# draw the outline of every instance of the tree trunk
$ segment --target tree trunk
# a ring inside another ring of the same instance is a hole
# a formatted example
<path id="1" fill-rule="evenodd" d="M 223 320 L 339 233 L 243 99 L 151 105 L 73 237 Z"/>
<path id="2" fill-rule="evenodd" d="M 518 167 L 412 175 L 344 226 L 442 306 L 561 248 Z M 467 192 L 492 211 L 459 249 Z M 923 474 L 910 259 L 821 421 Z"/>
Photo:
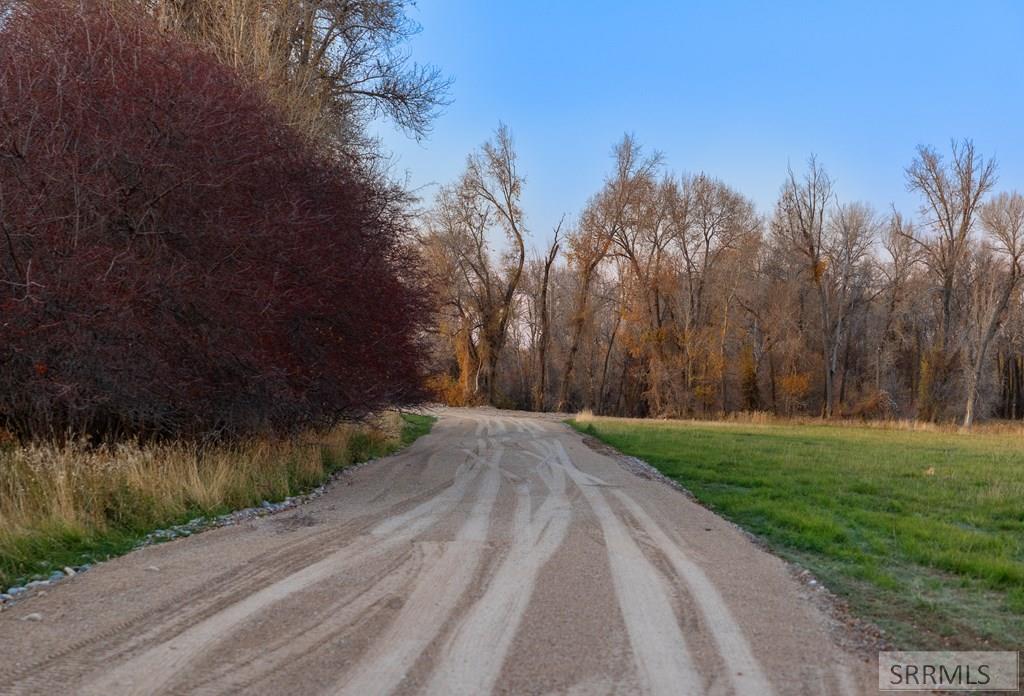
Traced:
<path id="1" fill-rule="evenodd" d="M 621 314 L 618 314 L 610 336 L 608 345 L 606 349 L 604 358 L 597 405 L 597 412 L 602 414 L 605 400 L 605 395 L 606 381 L 610 357 L 621 320 Z"/>
<path id="2" fill-rule="evenodd" d="M 1017 284 L 1017 278 L 1014 274 L 1007 283 L 997 306 L 990 316 L 988 324 L 981 338 L 975 358 L 975 363 L 968 375 L 967 395 L 963 423 L 963 428 L 970 428 L 974 420 L 978 386 L 981 380 L 988 348 L 998 329 L 1000 319 L 1008 306 L 1009 300 Z"/>
<path id="3" fill-rule="evenodd" d="M 572 333 L 570 345 L 566 358 L 556 411 L 564 411 L 568 406 L 570 384 L 576 355 L 579 349 L 585 322 L 585 317 L 589 296 L 589 288 L 596 266 L 587 266 L 583 269 L 580 279 L 580 287 L 578 291 L 576 305 L 572 323 Z"/>
<path id="4" fill-rule="evenodd" d="M 552 243 L 545 261 L 540 300 L 541 322 L 538 356 L 538 385 L 534 400 L 534 409 L 540 411 L 544 411 L 546 403 L 546 390 L 547 362 L 546 353 L 549 340 L 549 332 L 550 314 L 548 306 L 548 288 L 551 268 L 557 256 L 559 248 L 559 238 L 562 222 L 555 229 Z"/>

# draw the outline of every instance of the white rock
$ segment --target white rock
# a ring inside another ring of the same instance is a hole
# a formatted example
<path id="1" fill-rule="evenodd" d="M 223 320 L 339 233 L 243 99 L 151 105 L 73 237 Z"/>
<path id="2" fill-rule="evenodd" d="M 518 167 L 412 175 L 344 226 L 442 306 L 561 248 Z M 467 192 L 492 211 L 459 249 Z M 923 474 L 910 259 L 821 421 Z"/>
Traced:
<path id="1" fill-rule="evenodd" d="M 35 622 L 42 621 L 43 616 L 39 613 L 31 613 L 21 618 L 21 621 L 31 621 Z"/>
<path id="2" fill-rule="evenodd" d="M 144 569 L 147 571 L 155 572 L 159 572 L 159 567 L 150 565 L 152 566 L 148 566 Z"/>
<path id="3" fill-rule="evenodd" d="M 76 572 L 73 568 L 69 567 L 64 567 L 63 569 L 64 573 L 68 576 L 73 576 L 77 573 Z"/>

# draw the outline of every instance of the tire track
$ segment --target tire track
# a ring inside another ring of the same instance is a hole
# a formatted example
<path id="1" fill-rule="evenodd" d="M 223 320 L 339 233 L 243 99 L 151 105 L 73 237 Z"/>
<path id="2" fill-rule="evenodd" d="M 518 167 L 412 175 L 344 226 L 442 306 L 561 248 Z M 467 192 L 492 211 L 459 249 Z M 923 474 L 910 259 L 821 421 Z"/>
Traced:
<path id="1" fill-rule="evenodd" d="M 40 601 L 44 622 L 16 624 L 21 606 L 0 617 L 0 651 L 16 656 L 0 668 L 0 693 L 41 693 L 59 689 L 77 694 L 168 693 L 422 693 L 431 694 L 640 692 L 658 694 L 852 694 L 865 692 L 865 670 L 836 647 L 781 565 L 726 528 L 706 537 L 688 534 L 711 514 L 667 489 L 628 474 L 606 457 L 582 447 L 578 435 L 554 421 L 483 410 L 446 412 L 425 446 L 416 446 L 356 476 L 357 488 L 336 488 L 311 510 L 320 526 L 277 535 L 275 517 L 255 526 L 220 529 L 208 543 L 185 539 L 150 552 L 165 572 L 136 587 L 142 561 L 125 561 L 61 586 Z M 123 602 L 127 620 L 90 616 L 105 604 L 95 598 L 109 597 L 111 613 Z M 213 561 L 196 579 L 192 564 Z"/>
<path id="2" fill-rule="evenodd" d="M 481 482 L 471 510 L 452 542 L 432 543 L 425 547 L 434 558 L 425 562 L 425 569 L 396 619 L 376 640 L 368 655 L 364 655 L 355 669 L 325 693 L 361 696 L 370 693 L 390 693 L 402 680 L 427 645 L 431 642 L 474 578 L 485 544 L 501 482 L 500 462 L 504 449 L 497 445 L 485 464 Z"/>
<path id="3" fill-rule="evenodd" d="M 720 594 L 700 567 L 685 555 L 682 551 L 635 501 L 621 490 L 615 490 L 611 493 L 629 512 L 656 546 L 668 559 L 678 577 L 684 582 L 704 619 L 704 625 L 711 634 L 725 663 L 729 666 L 729 677 L 734 693 L 740 696 L 769 696 L 775 693 L 770 681 L 766 678 L 745 637 Z"/>
<path id="4" fill-rule="evenodd" d="M 95 696 L 104 696 L 111 693 L 152 693 L 164 687 L 200 653 L 229 634 L 244 621 L 264 608 L 363 561 L 366 555 L 381 555 L 411 539 L 435 522 L 439 512 L 451 507 L 465 496 L 469 484 L 479 471 L 479 467 L 464 463 L 457 470 L 455 480 L 447 490 L 407 512 L 384 521 L 371 530 L 369 537 L 359 537 L 350 544 L 286 577 L 253 593 L 175 636 L 124 662 L 83 686 L 79 693 Z M 396 528 L 404 525 L 403 531 Z"/>
<path id="5" fill-rule="evenodd" d="M 602 530 L 619 606 L 624 618 L 640 680 L 646 693 L 699 696 L 704 693 L 703 682 L 692 658 L 657 570 L 646 557 L 613 511 L 597 486 L 607 486 L 605 482 L 581 471 L 573 465 L 561 442 L 556 439 L 551 442 L 551 454 L 568 476 L 577 485 L 596 516 Z"/>
<path id="6" fill-rule="evenodd" d="M 438 696 L 487 693 L 491 691 L 501 671 L 505 658 L 530 599 L 540 569 L 557 551 L 564 539 L 572 517 L 571 506 L 566 495 L 566 478 L 562 470 L 545 462 L 536 467 L 536 471 L 546 486 L 548 494 L 536 513 L 531 515 L 531 499 L 528 485 L 525 481 L 517 486 L 512 545 L 490 580 L 484 594 L 471 608 L 457 626 L 444 647 L 440 663 L 435 669 L 426 689 L 427 693 Z"/>

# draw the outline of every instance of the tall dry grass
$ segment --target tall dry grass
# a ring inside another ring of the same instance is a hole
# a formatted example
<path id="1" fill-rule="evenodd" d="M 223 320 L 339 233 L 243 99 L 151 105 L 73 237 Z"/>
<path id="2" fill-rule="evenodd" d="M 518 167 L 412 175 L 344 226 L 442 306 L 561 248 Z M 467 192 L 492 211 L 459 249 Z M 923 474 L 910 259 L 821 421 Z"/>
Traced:
<path id="1" fill-rule="evenodd" d="M 81 443 L 16 445 L 10 442 L 0 445 L 0 587 L 48 568 L 70 565 L 126 550 L 144 533 L 197 515 L 215 514 L 285 497 L 316 486 L 340 467 L 394 450 L 400 441 L 403 421 L 398 414 L 387 414 L 368 424 L 339 426 L 328 433 L 315 433 L 288 440 L 255 439 L 228 445 L 202 448 L 192 444 L 173 443 L 149 445 L 127 443 L 97 448 Z"/>

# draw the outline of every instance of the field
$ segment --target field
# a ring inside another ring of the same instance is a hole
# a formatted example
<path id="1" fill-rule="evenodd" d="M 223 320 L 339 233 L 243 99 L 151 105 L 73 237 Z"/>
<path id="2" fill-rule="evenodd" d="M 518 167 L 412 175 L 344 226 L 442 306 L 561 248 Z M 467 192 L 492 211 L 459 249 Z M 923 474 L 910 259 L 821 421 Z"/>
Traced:
<path id="1" fill-rule="evenodd" d="M 762 539 L 775 553 L 812 571 L 827 587 L 847 601 L 854 613 L 881 626 L 889 640 L 900 648 L 1019 649 L 1024 643 L 1024 437 L 1018 429 L 966 434 L 950 431 L 812 424 L 753 424 L 639 420 L 580 417 L 571 424 L 626 453 L 642 458 L 686 487 L 704 504 Z"/>
<path id="2" fill-rule="evenodd" d="M 434 417 L 391 413 L 372 424 L 343 425 L 326 434 L 282 441 L 254 440 L 227 446 L 202 449 L 182 444 L 140 446 L 128 444 L 98 449 L 75 444 L 63 445 L 0 446 L 0 590 L 22 581 L 45 577 L 51 570 L 94 562 L 132 549 L 147 533 L 201 516 L 212 516 L 268 501 L 276 501 L 316 487 L 335 471 L 351 464 L 390 453 L 430 431 Z"/>

